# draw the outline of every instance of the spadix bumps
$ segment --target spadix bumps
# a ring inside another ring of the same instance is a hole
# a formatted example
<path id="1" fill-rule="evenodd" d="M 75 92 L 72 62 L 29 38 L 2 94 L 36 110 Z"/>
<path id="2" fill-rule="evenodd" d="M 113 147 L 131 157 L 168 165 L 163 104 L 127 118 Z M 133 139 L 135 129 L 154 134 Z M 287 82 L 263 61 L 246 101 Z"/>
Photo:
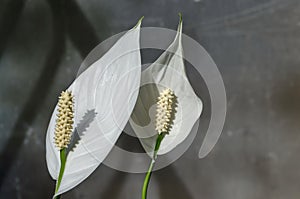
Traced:
<path id="1" fill-rule="evenodd" d="M 156 123 L 156 129 L 159 134 L 163 133 L 167 133 L 168 134 L 170 129 L 172 126 L 172 115 L 174 112 L 174 103 L 175 97 L 173 92 L 171 89 L 167 88 L 161 92 L 159 97 L 158 98 L 157 106 Z"/>
<path id="2" fill-rule="evenodd" d="M 56 147 L 60 150 L 64 148 L 67 148 L 68 144 L 70 143 L 73 126 L 74 109 L 73 106 L 73 97 L 71 92 L 69 91 L 62 91 L 58 101 L 58 111 L 55 129 L 55 136 L 54 138 Z"/>

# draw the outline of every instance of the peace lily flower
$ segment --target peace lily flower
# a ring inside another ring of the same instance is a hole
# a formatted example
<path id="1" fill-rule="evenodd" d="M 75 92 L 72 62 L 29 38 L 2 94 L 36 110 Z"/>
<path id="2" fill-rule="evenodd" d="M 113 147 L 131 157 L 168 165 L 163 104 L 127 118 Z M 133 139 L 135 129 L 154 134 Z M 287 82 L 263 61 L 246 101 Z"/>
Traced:
<path id="1" fill-rule="evenodd" d="M 130 124 L 137 135 L 143 147 L 152 159 L 150 166 L 145 178 L 142 193 L 142 199 L 146 199 L 147 195 L 147 189 L 152 171 L 157 155 L 161 155 L 169 152 L 182 142 L 189 134 L 193 126 L 200 116 L 202 109 L 202 102 L 195 93 L 187 78 L 184 66 L 182 42 L 182 19 L 180 14 L 180 21 L 175 39 L 165 52 L 152 64 L 142 72 L 140 93 L 130 120 Z M 174 107 L 176 104 L 176 110 Z"/>
<path id="2" fill-rule="evenodd" d="M 176 95 L 177 105 L 176 111 L 172 127 L 167 135 L 162 142 L 157 155 L 160 155 L 168 153 L 184 140 L 189 134 L 193 126 L 200 116 L 202 109 L 202 103 L 198 96 L 195 93 L 186 75 L 183 58 L 183 50 L 181 41 L 182 33 L 182 21 L 180 17 L 180 21 L 175 39 L 165 52 L 152 64 L 141 73 L 141 86 L 137 102 L 130 119 L 130 124 L 140 141 L 146 152 L 152 157 L 158 135 L 155 122 L 156 119 L 155 114 L 157 99 L 161 91 L 169 88 Z"/>
<path id="3" fill-rule="evenodd" d="M 139 87 L 141 74 L 141 60 L 139 48 L 139 44 L 141 19 L 136 26 L 120 38 L 104 55 L 78 76 L 72 84 L 67 88 L 68 92 L 63 92 L 53 113 L 48 128 L 46 138 L 46 159 L 49 172 L 52 178 L 57 181 L 54 198 L 59 198 L 61 194 L 71 189 L 86 179 L 100 164 L 108 154 L 114 145 L 126 124 L 130 116 L 127 111 L 132 111 L 136 102 L 137 96 L 135 89 Z M 73 97 L 76 102 L 73 106 Z"/>

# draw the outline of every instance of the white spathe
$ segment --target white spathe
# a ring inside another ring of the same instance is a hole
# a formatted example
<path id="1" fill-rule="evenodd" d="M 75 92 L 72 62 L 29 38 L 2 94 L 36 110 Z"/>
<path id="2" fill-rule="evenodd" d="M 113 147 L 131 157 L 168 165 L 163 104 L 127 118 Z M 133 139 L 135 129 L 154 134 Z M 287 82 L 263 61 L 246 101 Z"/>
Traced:
<path id="1" fill-rule="evenodd" d="M 140 84 L 141 70 L 140 43 L 140 21 L 137 26 L 130 30 L 117 41 L 100 59 L 95 62 L 76 79 L 67 90 L 73 91 L 75 106 L 75 122 L 74 127 L 81 128 L 78 133 L 80 138 L 73 150 L 69 152 L 62 181 L 58 191 L 55 195 L 59 195 L 73 188 L 87 178 L 104 160 L 116 142 L 127 122 L 134 107 L 138 95 L 137 90 Z M 47 132 L 46 139 L 46 159 L 49 172 L 53 179 L 57 180 L 60 168 L 60 163 L 59 150 L 55 147 L 54 140 L 54 132 L 57 106 L 52 115 Z M 92 118 L 88 118 L 88 121 L 83 121 L 88 112 L 94 112 Z M 79 122 L 87 123 L 85 127 L 80 127 L 76 126 Z"/>
<path id="2" fill-rule="evenodd" d="M 155 119 L 157 96 L 158 98 L 160 92 L 166 88 L 170 88 L 174 93 L 177 98 L 177 105 L 174 123 L 168 135 L 166 135 L 161 144 L 158 154 L 161 155 L 169 152 L 182 142 L 189 134 L 193 126 L 200 116 L 202 109 L 202 103 L 198 96 L 195 93 L 187 78 L 184 66 L 182 42 L 182 21 L 180 21 L 175 39 L 165 52 L 152 64 L 142 72 L 140 93 L 138 97 L 136 105 L 130 119 L 130 124 L 140 141 L 146 152 L 152 157 L 156 141 L 157 135 L 155 128 Z"/>

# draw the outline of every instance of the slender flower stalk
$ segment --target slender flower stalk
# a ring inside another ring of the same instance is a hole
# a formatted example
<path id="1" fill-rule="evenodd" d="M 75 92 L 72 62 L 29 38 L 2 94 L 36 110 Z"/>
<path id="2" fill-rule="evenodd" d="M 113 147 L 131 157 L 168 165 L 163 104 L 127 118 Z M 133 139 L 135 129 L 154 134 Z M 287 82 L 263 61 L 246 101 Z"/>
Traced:
<path id="1" fill-rule="evenodd" d="M 170 129 L 171 130 L 173 123 L 175 111 L 175 99 L 176 97 L 171 89 L 167 88 L 161 92 L 159 97 L 158 97 L 156 113 L 156 130 L 158 133 L 151 163 L 147 172 L 144 182 L 142 192 L 142 199 L 146 199 L 147 197 L 147 191 L 155 161 L 157 157 L 157 153 L 160 147 L 161 143 L 165 136 L 165 135 L 169 134 Z"/>
<path id="2" fill-rule="evenodd" d="M 58 111 L 55 129 L 55 132 L 54 141 L 57 148 L 60 152 L 60 157 L 61 165 L 59 175 L 56 183 L 55 194 L 58 191 L 63 175 L 67 158 L 67 148 L 70 143 L 71 138 L 72 134 L 73 125 L 74 111 L 74 99 L 72 93 L 69 91 L 62 91 L 58 101 Z M 60 195 L 55 197 L 55 199 L 59 199 Z"/>

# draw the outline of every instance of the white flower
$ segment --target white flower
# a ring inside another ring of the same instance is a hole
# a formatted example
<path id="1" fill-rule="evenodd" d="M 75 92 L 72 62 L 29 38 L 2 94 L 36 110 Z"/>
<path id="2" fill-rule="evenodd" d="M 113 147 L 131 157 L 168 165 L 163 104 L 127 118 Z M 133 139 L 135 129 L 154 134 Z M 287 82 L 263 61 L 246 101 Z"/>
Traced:
<path id="1" fill-rule="evenodd" d="M 136 102 L 137 96 L 135 89 L 139 87 L 141 74 L 141 63 L 139 37 L 140 39 L 140 21 L 137 26 L 130 30 L 115 43 L 114 46 L 80 75 L 71 85 L 67 90 L 72 91 L 75 103 L 75 119 L 74 128 L 81 132 L 77 132 L 79 139 L 77 145 L 69 151 L 62 180 L 56 195 L 59 195 L 73 188 L 84 180 L 95 170 L 108 154 L 114 145 L 131 115 L 127 113 L 132 111 Z M 55 132 L 55 123 L 57 111 L 56 107 L 49 124 L 46 139 L 46 159 L 49 172 L 53 179 L 57 180 L 60 168 L 60 163 L 59 150 L 57 150 L 53 137 Z M 93 118 L 88 118 L 88 124 L 83 124 L 83 127 L 79 125 L 90 111 L 94 112 Z"/>
<path id="2" fill-rule="evenodd" d="M 202 109 L 202 103 L 198 96 L 196 95 L 187 78 L 184 66 L 183 55 L 183 50 L 181 41 L 182 35 L 182 21 L 180 21 L 178 28 L 177 34 L 173 42 L 165 52 L 152 64 L 142 72 L 140 93 L 135 107 L 130 120 L 129 120 L 132 127 L 139 139 L 146 152 L 152 157 L 158 133 L 155 128 L 155 114 L 157 98 L 160 92 L 167 88 L 171 89 L 174 93 L 177 101 L 176 106 L 177 106 L 173 125 L 169 132 L 162 141 L 158 154 L 164 154 L 172 150 L 188 136 L 193 126 L 200 116 Z"/>

